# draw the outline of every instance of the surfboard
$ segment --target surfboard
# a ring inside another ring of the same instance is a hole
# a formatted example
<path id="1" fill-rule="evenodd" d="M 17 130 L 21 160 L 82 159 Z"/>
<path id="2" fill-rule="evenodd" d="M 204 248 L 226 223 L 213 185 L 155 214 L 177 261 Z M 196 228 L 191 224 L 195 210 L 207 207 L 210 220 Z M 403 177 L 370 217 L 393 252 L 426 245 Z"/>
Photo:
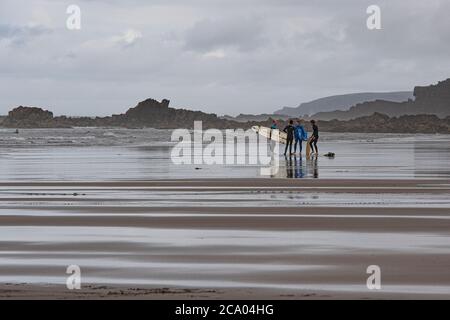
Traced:
<path id="1" fill-rule="evenodd" d="M 270 140 L 284 144 L 288 143 L 287 142 L 287 135 L 285 132 L 278 130 L 272 130 L 271 128 L 260 126 L 254 126 L 253 125 L 252 130 L 262 136 Z"/>
<path id="2" fill-rule="evenodd" d="M 310 143 L 313 137 L 312 135 L 307 141 L 306 146 L 306 157 L 310 158 L 311 154 L 311 148 Z"/>

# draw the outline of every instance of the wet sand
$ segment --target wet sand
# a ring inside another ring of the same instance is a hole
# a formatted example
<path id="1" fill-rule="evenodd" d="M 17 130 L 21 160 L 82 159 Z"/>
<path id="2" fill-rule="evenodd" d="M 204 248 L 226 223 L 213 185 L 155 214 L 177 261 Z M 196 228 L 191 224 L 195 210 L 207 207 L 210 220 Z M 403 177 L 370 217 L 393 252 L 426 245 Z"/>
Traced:
<path id="1" fill-rule="evenodd" d="M 203 179 L 101 182 L 90 181 L 56 182 L 0 182 L 0 298 L 101 299 L 374 299 L 450 298 L 450 179 L 392 180 L 330 179 L 316 180 L 258 179 Z M 82 291 L 70 291 L 65 286 L 67 265 L 78 264 L 82 270 Z M 379 265 L 382 271 L 382 289 L 378 291 L 367 290 L 368 265 Z"/>
<path id="2" fill-rule="evenodd" d="M 411 292 L 400 294 L 390 293 L 368 292 L 364 293 L 352 292 L 322 291 L 318 290 L 277 290 L 242 288 L 223 289 L 208 289 L 174 288 L 165 287 L 155 288 L 121 286 L 93 285 L 86 285 L 80 290 L 69 291 L 64 286 L 49 285 L 7 284 L 0 284 L 1 299 L 6 300 L 116 300 L 217 300 L 261 300 L 265 301 L 282 300 L 394 300 L 448 300 L 448 295 L 436 294 L 418 294 Z"/>

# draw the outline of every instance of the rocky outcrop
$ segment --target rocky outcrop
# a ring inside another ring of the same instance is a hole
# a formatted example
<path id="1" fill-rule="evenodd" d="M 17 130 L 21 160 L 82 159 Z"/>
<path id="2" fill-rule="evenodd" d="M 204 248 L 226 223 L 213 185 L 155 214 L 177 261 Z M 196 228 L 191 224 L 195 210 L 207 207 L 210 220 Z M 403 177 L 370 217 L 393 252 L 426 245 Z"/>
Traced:
<path id="1" fill-rule="evenodd" d="M 164 129 L 167 128 L 189 128 L 193 126 L 194 121 L 202 121 L 205 128 L 218 128 L 220 129 L 236 125 L 233 121 L 223 120 L 219 118 L 214 114 L 210 114 L 198 111 L 194 111 L 183 109 L 178 109 L 170 108 L 168 99 L 161 102 L 151 99 L 149 99 L 139 103 L 136 107 L 129 110 L 122 116 L 118 120 L 122 123 L 132 127 L 148 127 Z"/>
<path id="2" fill-rule="evenodd" d="M 214 114 L 208 114 L 204 112 L 170 108 L 168 99 L 161 102 L 152 99 L 148 99 L 139 103 L 136 107 L 129 109 L 125 114 L 115 115 L 108 117 L 68 117 L 64 116 L 54 117 L 52 113 L 39 108 L 29 107 L 18 107 L 11 111 L 2 124 L 4 127 L 19 128 L 46 128 L 85 127 L 116 127 L 137 128 L 148 127 L 160 129 L 185 128 L 192 128 L 195 121 L 203 121 L 203 128 L 215 128 L 222 129 L 227 128 L 240 127 L 238 122 L 220 119 Z"/>
<path id="3" fill-rule="evenodd" d="M 415 87 L 414 92 L 415 100 L 413 104 L 414 106 L 413 110 L 416 112 L 421 112 L 425 114 L 434 114 L 442 118 L 450 116 L 450 79 L 440 82 L 436 85 L 434 85 L 423 87 Z"/>
<path id="4" fill-rule="evenodd" d="M 214 128 L 221 129 L 232 128 L 250 128 L 255 125 L 270 126 L 273 120 L 270 118 L 265 121 L 253 121 L 245 123 L 218 118 L 215 114 L 207 114 L 202 112 L 170 108 L 168 99 L 161 102 L 151 99 L 139 103 L 136 107 L 130 109 L 124 114 L 107 117 L 88 118 L 90 117 L 73 118 L 62 116 L 55 118 L 51 112 L 37 108 L 20 107 L 12 110 L 3 122 L 3 126 L 15 128 L 53 128 L 76 127 L 118 127 L 135 128 L 150 127 L 160 129 L 193 128 L 194 121 L 202 121 L 203 129 Z M 328 121 L 317 121 L 321 131 L 334 132 L 348 132 L 423 133 L 439 133 L 450 134 L 450 116 L 442 119 L 434 115 L 406 115 L 398 117 L 392 117 L 379 113 L 374 114 L 347 121 L 334 120 Z M 282 128 L 287 123 L 281 120 L 278 127 Z M 305 127 L 310 128 L 309 122 L 304 120 Z"/>
<path id="5" fill-rule="evenodd" d="M 347 121 L 332 120 L 330 121 L 317 121 L 322 131 L 337 132 L 356 132 L 379 133 L 424 133 L 433 134 L 437 133 L 448 134 L 450 133 L 450 117 L 442 119 L 434 115 L 405 115 L 398 117 L 390 117 L 384 114 L 376 113 L 375 114 Z"/>
<path id="6" fill-rule="evenodd" d="M 443 134 L 450 134 L 450 117 L 442 119 L 434 115 L 408 115 L 397 117 L 390 117 L 384 114 L 378 113 L 374 113 L 373 115 L 361 117 L 356 119 L 345 121 L 336 120 L 326 121 L 322 120 L 316 121 L 319 127 L 321 132 L 333 132 L 346 133 L 350 132 L 357 133 L 413 133 L 434 134 L 438 133 Z M 311 132 L 311 123 L 307 120 L 302 120 L 302 124 Z M 288 122 L 283 123 L 279 122 L 279 127 L 284 127 Z M 268 126 L 268 121 L 263 125 Z"/>
<path id="7" fill-rule="evenodd" d="M 20 106 L 9 112 L 7 117 L 2 121 L 2 126 L 8 127 L 27 128 L 38 128 L 53 127 L 53 113 L 49 111 L 34 107 L 28 107 Z"/>
<path id="8" fill-rule="evenodd" d="M 330 120 L 334 119 L 343 120 L 348 120 L 370 115 L 374 113 L 382 113 L 392 117 L 398 117 L 404 115 L 409 115 L 432 114 L 442 118 L 450 116 L 450 78 L 435 85 L 423 87 L 415 87 L 414 94 L 415 99 L 404 102 L 395 102 L 380 100 L 358 104 L 352 107 L 347 111 L 321 112 L 314 115 L 314 118 L 322 120 Z"/>

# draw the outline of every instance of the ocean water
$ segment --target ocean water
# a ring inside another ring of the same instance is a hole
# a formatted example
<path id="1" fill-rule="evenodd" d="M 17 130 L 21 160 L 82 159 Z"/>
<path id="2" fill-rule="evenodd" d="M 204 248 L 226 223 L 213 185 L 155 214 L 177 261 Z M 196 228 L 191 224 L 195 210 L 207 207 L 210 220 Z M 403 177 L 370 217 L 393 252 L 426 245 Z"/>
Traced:
<path id="1" fill-rule="evenodd" d="M 268 177 L 260 175 L 263 165 L 244 164 L 208 165 L 203 163 L 176 165 L 171 159 L 172 148 L 178 143 L 171 141 L 172 130 L 139 129 L 75 128 L 73 129 L 25 129 L 16 134 L 10 129 L 0 129 L 0 181 L 59 180 L 83 181 L 88 180 L 130 180 L 243 177 L 247 178 Z M 401 179 L 420 178 L 450 178 L 450 135 L 373 134 L 337 133 L 322 133 L 319 145 L 320 153 L 334 152 L 336 156 L 333 160 L 322 156 L 312 160 L 304 157 L 279 158 L 279 171 L 273 170 L 272 178 L 397 178 Z"/>

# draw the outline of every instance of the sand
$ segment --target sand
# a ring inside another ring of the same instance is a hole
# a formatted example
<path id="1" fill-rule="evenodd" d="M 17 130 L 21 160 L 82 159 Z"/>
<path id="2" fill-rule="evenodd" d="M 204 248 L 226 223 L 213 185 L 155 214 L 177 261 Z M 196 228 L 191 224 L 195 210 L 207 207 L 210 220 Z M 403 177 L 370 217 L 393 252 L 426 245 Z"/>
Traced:
<path id="1" fill-rule="evenodd" d="M 0 182 L 0 215 L 0 298 L 7 299 L 391 299 L 450 299 L 450 180 L 359 180 L 213 179 L 191 179 L 187 180 L 98 182 Z M 70 291 L 65 286 L 65 266 L 77 262 L 83 269 L 84 282 L 81 291 Z M 382 270 L 382 290 L 372 291 L 366 287 L 368 265 L 379 265 Z M 337 204 L 322 199 L 350 199 Z"/>

